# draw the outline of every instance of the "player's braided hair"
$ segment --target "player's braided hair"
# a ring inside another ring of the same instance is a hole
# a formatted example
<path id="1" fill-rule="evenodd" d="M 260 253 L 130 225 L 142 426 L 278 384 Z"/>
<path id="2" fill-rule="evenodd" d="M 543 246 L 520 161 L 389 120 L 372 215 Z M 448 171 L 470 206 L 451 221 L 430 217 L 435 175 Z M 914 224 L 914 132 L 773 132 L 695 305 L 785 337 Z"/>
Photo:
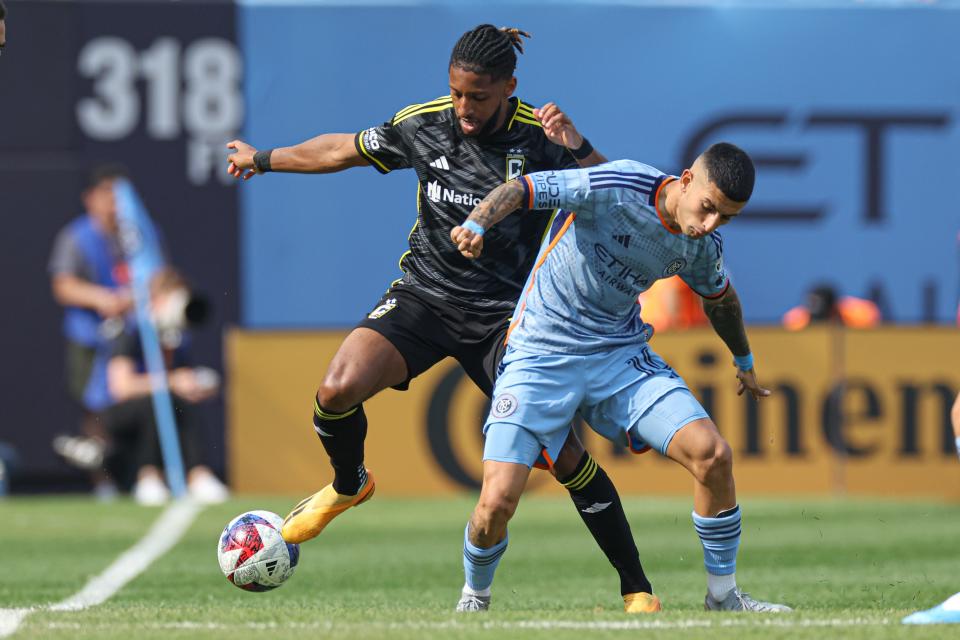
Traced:
<path id="1" fill-rule="evenodd" d="M 523 37 L 530 38 L 530 34 L 519 29 L 506 27 L 498 28 L 490 24 L 482 24 L 463 34 L 455 45 L 450 58 L 449 67 L 456 66 L 464 70 L 479 74 L 490 75 L 494 81 L 510 78 L 513 74 L 517 63 L 517 57 L 514 49 L 523 54 Z"/>
<path id="2" fill-rule="evenodd" d="M 753 162 L 747 153 L 731 143 L 721 142 L 712 145 L 702 154 L 710 180 L 721 190 L 726 197 L 735 202 L 742 203 L 747 202 L 752 194 L 755 180 L 755 170 Z"/>

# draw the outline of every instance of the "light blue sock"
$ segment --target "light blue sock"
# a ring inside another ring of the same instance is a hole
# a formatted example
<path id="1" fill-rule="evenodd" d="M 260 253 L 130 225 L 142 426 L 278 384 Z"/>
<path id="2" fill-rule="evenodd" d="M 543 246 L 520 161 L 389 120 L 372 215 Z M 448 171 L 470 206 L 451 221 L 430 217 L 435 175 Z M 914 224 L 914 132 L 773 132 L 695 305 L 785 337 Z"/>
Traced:
<path id="1" fill-rule="evenodd" d="M 960 454 L 960 436 L 957 436 L 955 440 L 956 448 L 959 456 Z"/>
<path id="2" fill-rule="evenodd" d="M 739 505 L 712 518 L 702 517 L 694 512 L 692 515 L 696 531 L 701 541 L 703 548 L 705 566 L 708 574 L 719 576 L 735 574 L 736 569 L 736 557 L 740 541 L 741 527 L 741 513 Z"/>
<path id="3" fill-rule="evenodd" d="M 469 524 L 464 533 L 463 561 L 466 580 L 466 586 L 475 592 L 483 592 L 491 587 L 495 572 L 500 560 L 506 549 L 509 536 L 505 536 L 503 540 L 487 549 L 476 547 L 468 539 Z"/>

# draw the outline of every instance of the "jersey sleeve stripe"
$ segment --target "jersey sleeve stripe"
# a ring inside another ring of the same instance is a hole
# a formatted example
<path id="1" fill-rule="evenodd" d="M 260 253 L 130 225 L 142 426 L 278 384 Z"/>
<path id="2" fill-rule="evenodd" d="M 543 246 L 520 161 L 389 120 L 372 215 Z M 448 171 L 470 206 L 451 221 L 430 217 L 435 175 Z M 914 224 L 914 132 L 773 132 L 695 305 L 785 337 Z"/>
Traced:
<path id="1" fill-rule="evenodd" d="M 521 122 L 539 127 L 542 127 L 541 123 L 536 120 L 529 118 L 521 117 L 519 114 L 514 117 L 514 121 Z"/>
<path id="2" fill-rule="evenodd" d="M 448 95 L 446 96 L 442 96 L 426 103 L 422 103 L 410 105 L 402 109 L 395 114 L 394 119 L 400 118 L 412 112 L 425 107 L 434 106 L 443 101 L 452 101 L 451 97 Z"/>
<path id="3" fill-rule="evenodd" d="M 601 177 L 599 176 L 621 177 L 626 179 L 643 181 L 653 185 L 656 181 L 656 177 L 647 174 L 631 172 L 623 172 L 608 170 L 601 170 L 599 171 L 591 171 L 590 175 L 592 179 L 594 176 Z"/>
<path id="4" fill-rule="evenodd" d="M 613 175 L 605 175 L 599 176 L 592 174 L 590 176 L 590 183 L 617 182 L 625 184 L 629 184 L 651 190 L 655 184 L 651 181 L 645 181 L 640 179 Z"/>
<path id="5" fill-rule="evenodd" d="M 649 196 L 651 190 L 647 187 L 640 187 L 634 184 L 629 183 L 606 181 L 601 182 L 590 182 L 590 188 L 595 190 L 617 188 L 635 191 L 645 196 Z"/>
<path id="6" fill-rule="evenodd" d="M 359 132 L 355 137 L 354 141 L 357 151 L 375 167 L 380 173 L 385 174 L 389 173 L 390 169 L 388 168 L 381 162 L 367 151 L 363 142 L 363 132 Z"/>
<path id="7" fill-rule="evenodd" d="M 400 117 L 394 119 L 392 124 L 396 125 L 405 120 L 411 117 L 428 113 L 441 111 L 453 108 L 452 102 L 441 102 L 434 106 L 425 107 L 421 109 L 408 113 Z"/>

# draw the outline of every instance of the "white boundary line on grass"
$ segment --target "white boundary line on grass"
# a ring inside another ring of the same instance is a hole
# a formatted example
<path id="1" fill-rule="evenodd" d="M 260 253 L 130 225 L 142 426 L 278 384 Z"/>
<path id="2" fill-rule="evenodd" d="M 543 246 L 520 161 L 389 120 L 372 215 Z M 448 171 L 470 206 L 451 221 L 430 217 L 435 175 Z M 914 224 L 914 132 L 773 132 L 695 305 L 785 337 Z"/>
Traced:
<path id="1" fill-rule="evenodd" d="M 168 507 L 154 523 L 145 536 L 132 547 L 122 554 L 102 573 L 90 579 L 80 591 L 60 602 L 48 606 L 13 609 L 0 609 L 0 638 L 14 634 L 29 614 L 39 610 L 62 611 L 77 611 L 103 603 L 173 547 L 186 532 L 202 509 L 201 505 L 189 500 L 181 500 Z"/>
<path id="2" fill-rule="evenodd" d="M 303 631 L 342 631 L 367 629 L 392 630 L 423 630 L 427 631 L 483 629 L 512 630 L 534 629 L 541 630 L 596 630 L 617 631 L 740 628 L 754 627 L 795 628 L 840 628 L 868 626 L 885 626 L 891 624 L 890 618 L 855 617 L 851 618 L 794 618 L 793 614 L 768 616 L 744 614 L 717 620 L 692 619 L 688 620 L 635 620 L 613 621 L 537 620 L 485 621 L 476 626 L 466 621 L 406 622 L 338 623 L 334 622 L 292 623 L 265 622 L 229 623 L 184 621 L 174 622 L 138 622 L 133 626 L 138 630 L 166 630 L 229 631 L 233 632 L 298 630 Z M 89 630 L 95 628 L 118 629 L 116 624 L 96 625 L 52 622 L 47 625 L 47 629 L 72 630 Z"/>

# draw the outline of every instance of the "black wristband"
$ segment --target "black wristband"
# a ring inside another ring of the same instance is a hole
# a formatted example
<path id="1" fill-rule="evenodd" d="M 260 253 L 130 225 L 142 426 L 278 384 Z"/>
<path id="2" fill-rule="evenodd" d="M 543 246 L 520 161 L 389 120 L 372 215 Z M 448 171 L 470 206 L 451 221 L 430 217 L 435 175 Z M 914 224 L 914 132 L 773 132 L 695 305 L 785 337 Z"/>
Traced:
<path id="1" fill-rule="evenodd" d="M 579 160 L 583 160 L 593 153 L 594 149 L 589 140 L 584 137 L 581 146 L 576 149 L 570 149 L 575 159 Z"/>
<path id="2" fill-rule="evenodd" d="M 257 171 L 264 173 L 272 171 L 271 162 L 271 156 L 273 149 L 257 151 L 254 155 L 253 160 L 254 165 Z"/>

